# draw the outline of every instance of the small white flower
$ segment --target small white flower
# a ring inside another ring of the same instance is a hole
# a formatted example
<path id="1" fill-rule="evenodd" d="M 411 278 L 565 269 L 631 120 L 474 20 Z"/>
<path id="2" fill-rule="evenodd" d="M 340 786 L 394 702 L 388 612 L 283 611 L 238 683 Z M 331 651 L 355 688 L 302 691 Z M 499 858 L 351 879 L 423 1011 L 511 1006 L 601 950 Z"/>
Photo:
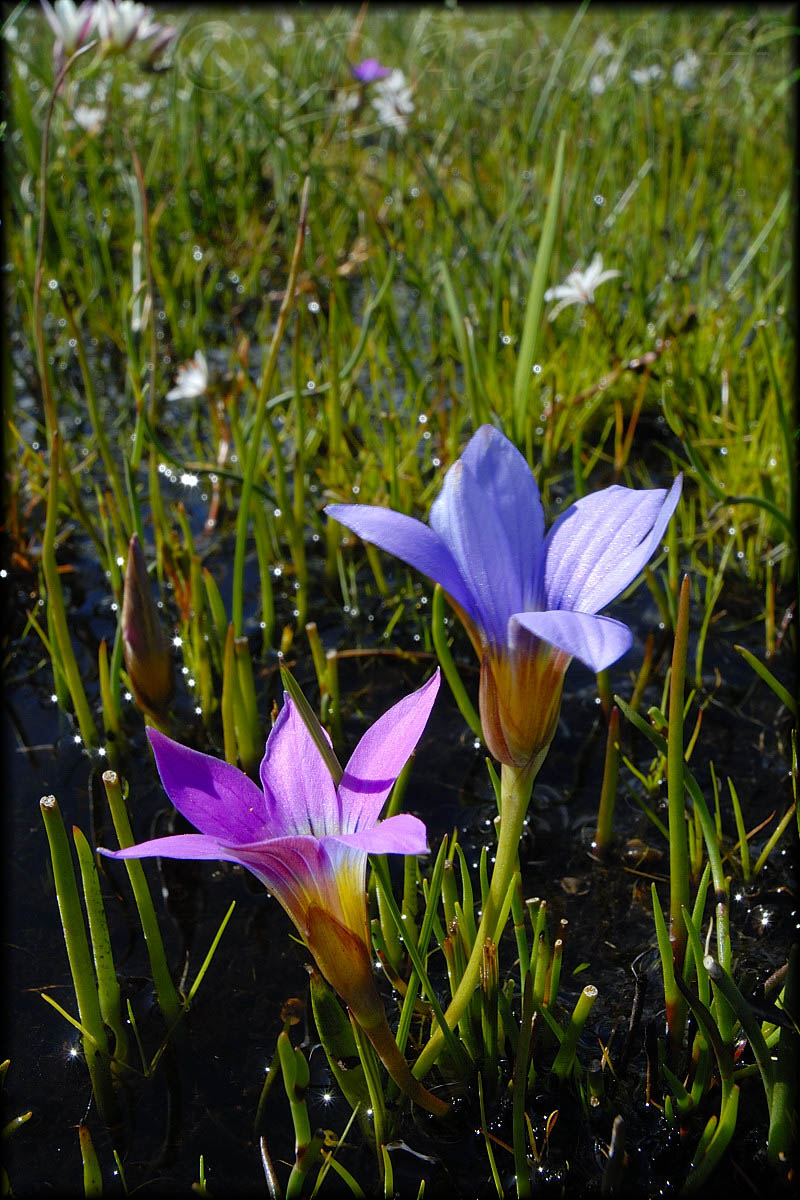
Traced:
<path id="1" fill-rule="evenodd" d="M 342 88 L 337 90 L 334 100 L 334 107 L 337 112 L 346 113 L 353 111 L 358 107 L 360 100 L 359 90 L 356 88 Z"/>
<path id="2" fill-rule="evenodd" d="M 123 52 L 136 44 L 138 49 L 144 50 L 146 57 L 153 58 L 174 35 L 176 28 L 153 21 L 153 10 L 135 0 L 98 0 L 96 7 L 98 33 L 107 52 Z"/>
<path id="3" fill-rule="evenodd" d="M 590 76 L 588 86 L 591 95 L 603 95 L 606 89 L 606 80 L 604 74 L 600 73 L 595 73 Z"/>
<path id="4" fill-rule="evenodd" d="M 56 38 L 56 47 L 68 58 L 91 36 L 95 22 L 96 8 L 86 0 L 78 6 L 71 0 L 54 0 L 53 6 L 46 0 L 41 0 L 44 14 Z"/>
<path id="5" fill-rule="evenodd" d="M 101 128 L 105 121 L 106 117 L 106 111 L 104 107 L 95 106 L 79 103 L 74 108 L 72 114 L 75 123 L 81 128 L 88 132 L 94 132 Z"/>
<path id="6" fill-rule="evenodd" d="M 648 86 L 659 81 L 663 76 L 664 73 L 662 67 L 658 64 L 652 64 L 642 68 L 637 68 L 631 71 L 630 76 L 631 80 L 638 86 Z"/>
<path id="7" fill-rule="evenodd" d="M 672 79 L 675 86 L 685 90 L 692 90 L 695 86 L 697 74 L 700 68 L 701 60 L 695 51 L 690 49 L 679 59 L 674 64 L 672 70 Z"/>
<path id="8" fill-rule="evenodd" d="M 183 398 L 187 399 L 196 398 L 204 394 L 208 387 L 209 381 L 209 374 L 207 362 L 204 353 L 198 348 L 192 358 L 178 368 L 175 380 L 175 386 L 165 395 L 168 400 Z"/>
<path id="9" fill-rule="evenodd" d="M 138 32 L 144 21 L 149 21 L 152 17 L 152 11 L 135 0 L 98 0 L 97 9 L 97 27 L 102 41 L 109 49 L 124 50 L 128 48 L 137 36 Z"/>
<path id="10" fill-rule="evenodd" d="M 549 315 L 550 322 L 566 307 L 573 304 L 585 305 L 594 303 L 594 294 L 597 287 L 608 280 L 621 275 L 619 270 L 603 270 L 602 256 L 597 252 L 585 271 L 576 269 L 571 272 L 563 283 L 547 290 L 543 298 L 547 302 L 554 300 L 559 301 Z"/>
<path id="11" fill-rule="evenodd" d="M 594 54 L 598 57 L 608 57 L 612 55 L 615 49 L 613 44 L 605 34 L 601 33 L 597 38 L 594 44 L 593 49 Z"/>
<path id="12" fill-rule="evenodd" d="M 411 98 L 411 90 L 407 83 L 403 71 L 395 67 L 386 78 L 376 81 L 373 88 L 371 97 L 378 121 L 384 126 L 396 128 L 400 132 L 405 132 L 408 127 L 407 117 L 414 111 L 414 104 Z"/>

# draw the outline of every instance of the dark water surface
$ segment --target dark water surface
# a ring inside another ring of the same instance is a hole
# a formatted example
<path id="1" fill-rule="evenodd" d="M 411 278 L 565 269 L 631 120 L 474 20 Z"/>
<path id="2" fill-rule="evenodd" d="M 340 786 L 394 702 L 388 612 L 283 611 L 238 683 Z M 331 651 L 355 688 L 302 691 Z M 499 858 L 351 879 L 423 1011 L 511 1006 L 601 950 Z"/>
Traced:
<path id="1" fill-rule="evenodd" d="M 560 999 L 569 1010 L 587 982 L 600 989 L 579 1053 L 583 1063 L 599 1057 L 604 1043 L 618 1069 L 595 1116 L 587 1122 L 573 1091 L 548 1090 L 543 1069 L 527 1107 L 539 1141 L 549 1112 L 560 1113 L 534 1184 L 536 1196 L 598 1194 L 613 1118 L 622 1112 L 627 1123 L 627 1195 L 664 1195 L 678 1192 L 702 1124 L 683 1146 L 654 1105 L 645 1105 L 646 1031 L 663 1033 L 663 1004 L 649 892 L 652 877 L 666 903 L 667 847 L 631 797 L 636 782 L 621 764 L 614 853 L 607 867 L 593 862 L 589 853 L 601 783 L 605 740 L 592 674 L 576 663 L 568 673 L 559 729 L 536 785 L 529 832 L 520 850 L 525 895 L 547 899 L 551 935 L 560 917 L 568 918 Z M 151 1079 L 139 1079 L 125 1091 L 125 1173 L 130 1192 L 188 1194 L 203 1154 L 211 1194 L 229 1196 L 267 1193 L 252 1122 L 287 998 L 308 996 L 307 955 L 278 904 L 236 865 L 148 860 L 145 864 L 175 980 L 191 982 L 232 899 L 237 907 L 179 1037 Z M 38 994 L 46 990 L 70 1012 L 76 1012 L 38 800 L 55 793 L 67 826 L 79 825 L 93 845 L 115 845 L 100 778 L 108 762 L 75 744 L 73 723 L 51 702 L 51 676 L 32 637 L 10 642 L 5 669 L 5 971 L 7 1076 L 4 1120 L 31 1109 L 33 1118 L 5 1142 L 6 1166 L 16 1195 L 82 1194 L 82 1172 L 76 1125 L 87 1120 L 103 1166 L 107 1195 L 121 1194 L 108 1141 L 94 1110 L 76 1033 Z M 709 758 L 721 784 L 724 829 L 732 846 L 737 836 L 724 778 L 734 779 L 749 828 L 791 804 L 787 714 L 732 648 L 736 640 L 763 658 L 763 622 L 751 619 L 761 604 L 744 583 L 730 582 L 719 603 L 704 655 L 704 683 L 710 695 L 692 765 L 710 801 Z M 476 863 L 496 811 L 484 762 L 444 683 L 414 766 L 405 806 L 426 821 L 432 848 L 456 826 L 469 863 Z M 427 1195 L 493 1195 L 474 1088 L 443 1123 L 418 1113 L 401 1117 L 395 1137 L 409 1148 L 392 1151 L 397 1194 L 414 1197 L 424 1177 Z M 735 978 L 752 994 L 784 960 L 797 927 L 796 888 L 788 854 L 780 848 L 750 889 L 731 883 Z M 339 663 L 346 755 L 370 721 L 431 674 L 433 657 L 343 656 Z M 104 894 L 124 999 L 130 1000 L 150 1054 L 162 1039 L 141 933 L 123 865 L 103 860 Z M 141 720 L 132 707 L 128 726 L 131 742 L 120 769 L 130 780 L 129 808 L 137 840 L 178 829 L 146 747 Z M 764 1185 L 766 1107 L 758 1078 L 743 1084 L 737 1137 L 715 1180 L 753 1192 Z M 72 627 L 87 680 L 96 677 L 96 640 L 113 635 L 115 617 L 96 567 L 85 561 L 67 577 Z M 377 646 L 388 615 L 376 598 L 372 611 L 348 618 L 335 605 L 313 612 L 326 646 Z M 634 626 L 637 645 L 611 672 L 613 689 L 629 697 L 647 633 L 658 628 L 658 614 L 644 585 L 613 614 Z M 350 1109 L 331 1086 L 324 1054 L 319 1047 L 311 1052 L 311 1125 L 343 1130 Z M 284 1185 L 294 1156 L 288 1105 L 280 1080 L 270 1094 L 263 1131 Z M 375 1163 L 354 1124 L 340 1158 L 369 1195 L 379 1194 Z M 14 573 L 3 582 L 9 593 L 6 629 L 18 638 L 36 580 Z M 421 584 L 392 636 L 397 647 L 419 647 Z M 174 736 L 208 750 L 188 695 L 180 695 Z M 276 655 L 256 675 L 265 730 L 272 701 L 281 699 Z M 511 1142 L 510 1097 L 501 1093 L 487 1101 L 490 1126 L 501 1142 Z M 314 703 L 316 687 L 304 637 L 289 664 Z M 641 1020 L 622 1055 L 638 973 L 647 979 Z M 662 633 L 656 674 L 642 708 L 660 701 L 669 643 Z M 622 748 L 642 770 L 653 758 L 646 743 L 627 728 Z M 512 1156 L 495 1144 L 498 1167 L 509 1194 L 514 1194 Z M 789 684 L 795 665 L 784 647 L 770 666 Z M 501 980 L 515 974 L 513 938 L 501 948 Z M 477 670 L 458 631 L 466 680 L 477 691 Z M 292 617 L 290 592 L 278 599 L 278 628 Z M 342 1195 L 344 1186 L 330 1173 L 321 1195 Z M 390 1021 L 397 1018 L 396 1000 L 383 980 Z M 752 862 L 775 822 L 751 844 Z M 316 1042 L 312 1025 L 305 1030 L 307 1051 Z M 665 787 L 656 805 L 665 822 Z M 431 956 L 431 970 L 441 974 L 440 955 Z"/>

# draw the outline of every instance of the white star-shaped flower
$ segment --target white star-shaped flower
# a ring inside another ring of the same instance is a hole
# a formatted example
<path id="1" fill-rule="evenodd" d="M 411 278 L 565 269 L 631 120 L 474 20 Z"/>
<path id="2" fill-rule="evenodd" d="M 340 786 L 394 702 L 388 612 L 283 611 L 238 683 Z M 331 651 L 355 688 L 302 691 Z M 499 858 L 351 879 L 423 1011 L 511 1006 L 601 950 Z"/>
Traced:
<path id="1" fill-rule="evenodd" d="M 585 305 L 594 303 L 594 294 L 597 287 L 608 280 L 621 275 L 619 270 L 603 270 L 602 256 L 597 252 L 585 271 L 575 269 L 568 275 L 563 283 L 547 290 L 544 295 L 545 302 L 553 300 L 559 301 L 549 315 L 551 322 L 566 307 L 573 304 Z"/>
<path id="2" fill-rule="evenodd" d="M 198 349 L 193 357 L 178 368 L 175 380 L 175 385 L 166 395 L 167 400 L 196 398 L 204 394 L 208 387 L 209 379 L 209 372 L 207 363 L 204 353 Z"/>

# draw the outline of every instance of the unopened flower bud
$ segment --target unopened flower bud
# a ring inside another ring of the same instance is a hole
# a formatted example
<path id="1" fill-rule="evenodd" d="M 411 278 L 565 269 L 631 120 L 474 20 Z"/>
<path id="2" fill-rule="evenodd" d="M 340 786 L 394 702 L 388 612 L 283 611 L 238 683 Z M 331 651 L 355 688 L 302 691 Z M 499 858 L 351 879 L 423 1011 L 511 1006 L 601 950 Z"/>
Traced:
<path id="1" fill-rule="evenodd" d="M 137 534 L 131 536 L 125 574 L 122 615 L 123 654 L 133 693 L 140 708 L 157 719 L 164 716 L 174 689 L 173 666 L 168 642 L 155 603 L 144 557 Z"/>

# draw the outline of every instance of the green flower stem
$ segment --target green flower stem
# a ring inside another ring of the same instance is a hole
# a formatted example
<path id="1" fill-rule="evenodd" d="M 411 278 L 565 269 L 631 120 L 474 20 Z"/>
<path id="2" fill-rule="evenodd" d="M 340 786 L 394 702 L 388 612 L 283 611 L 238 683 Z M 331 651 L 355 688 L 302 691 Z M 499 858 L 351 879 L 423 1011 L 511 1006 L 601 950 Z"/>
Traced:
<path id="1" fill-rule="evenodd" d="M 495 939 L 497 924 L 516 869 L 519 843 L 535 777 L 547 752 L 546 746 L 527 767 L 521 768 L 503 764 L 501 772 L 502 813 L 494 867 L 487 897 L 471 954 L 460 983 L 444 1016 L 449 1029 L 455 1029 L 479 984 L 484 942 L 489 938 Z M 444 1045 L 444 1037 L 440 1030 L 435 1030 L 414 1065 L 413 1072 L 417 1078 L 423 1078 L 435 1062 Z"/>
<path id="2" fill-rule="evenodd" d="M 619 738 L 620 709 L 614 704 L 611 709 L 608 727 L 606 753 L 604 770 L 593 851 L 602 860 L 606 855 L 610 845 L 613 829 L 613 820 L 617 788 L 620 749 Z"/>
<path id="3" fill-rule="evenodd" d="M 40 801 L 40 808 L 50 849 L 56 895 L 81 1024 L 88 1035 L 81 1039 L 95 1097 L 102 1117 L 109 1126 L 114 1125 L 119 1118 L 108 1061 L 108 1044 L 99 1002 L 97 988 L 69 845 L 61 814 L 55 796 L 45 796 Z"/>
<path id="4" fill-rule="evenodd" d="M 154 984 L 160 1007 L 169 1030 L 176 1023 L 181 1013 L 181 1004 L 169 971 L 166 956 L 149 889 L 141 861 L 137 859 L 126 859 L 125 861 L 144 935 Z M 118 776 L 115 771 L 106 771 L 102 776 L 120 848 L 128 848 L 135 843 Z"/>
<path id="5" fill-rule="evenodd" d="M 682 906 L 689 907 L 689 880 L 684 788 L 684 692 L 688 639 L 690 581 L 688 575 L 683 580 L 679 598 L 670 681 L 667 770 L 670 865 L 670 939 L 675 967 L 678 974 L 682 970 L 687 940 L 687 931 L 681 912 Z M 686 1004 L 682 996 L 676 996 L 675 1009 L 668 1009 L 668 1024 L 673 1047 L 682 1043 L 686 1017 Z"/>
<path id="6" fill-rule="evenodd" d="M 310 180 L 307 176 L 302 191 L 298 229 L 283 300 L 273 334 L 268 356 L 261 378 L 257 404 L 242 483 L 238 514 L 233 573 L 232 610 L 233 621 L 236 637 L 241 636 L 243 631 L 243 600 L 245 547 L 250 506 L 257 463 L 261 454 L 261 436 L 265 418 L 269 392 L 277 363 L 279 347 L 294 303 L 295 287 L 305 235 Z"/>
<path id="7" fill-rule="evenodd" d="M 368 1038 L 390 1076 L 400 1089 L 416 1104 L 437 1116 L 444 1116 L 450 1109 L 450 1104 L 432 1095 L 411 1072 L 405 1059 L 398 1047 L 385 1016 L 378 1024 L 361 1030 Z"/>

